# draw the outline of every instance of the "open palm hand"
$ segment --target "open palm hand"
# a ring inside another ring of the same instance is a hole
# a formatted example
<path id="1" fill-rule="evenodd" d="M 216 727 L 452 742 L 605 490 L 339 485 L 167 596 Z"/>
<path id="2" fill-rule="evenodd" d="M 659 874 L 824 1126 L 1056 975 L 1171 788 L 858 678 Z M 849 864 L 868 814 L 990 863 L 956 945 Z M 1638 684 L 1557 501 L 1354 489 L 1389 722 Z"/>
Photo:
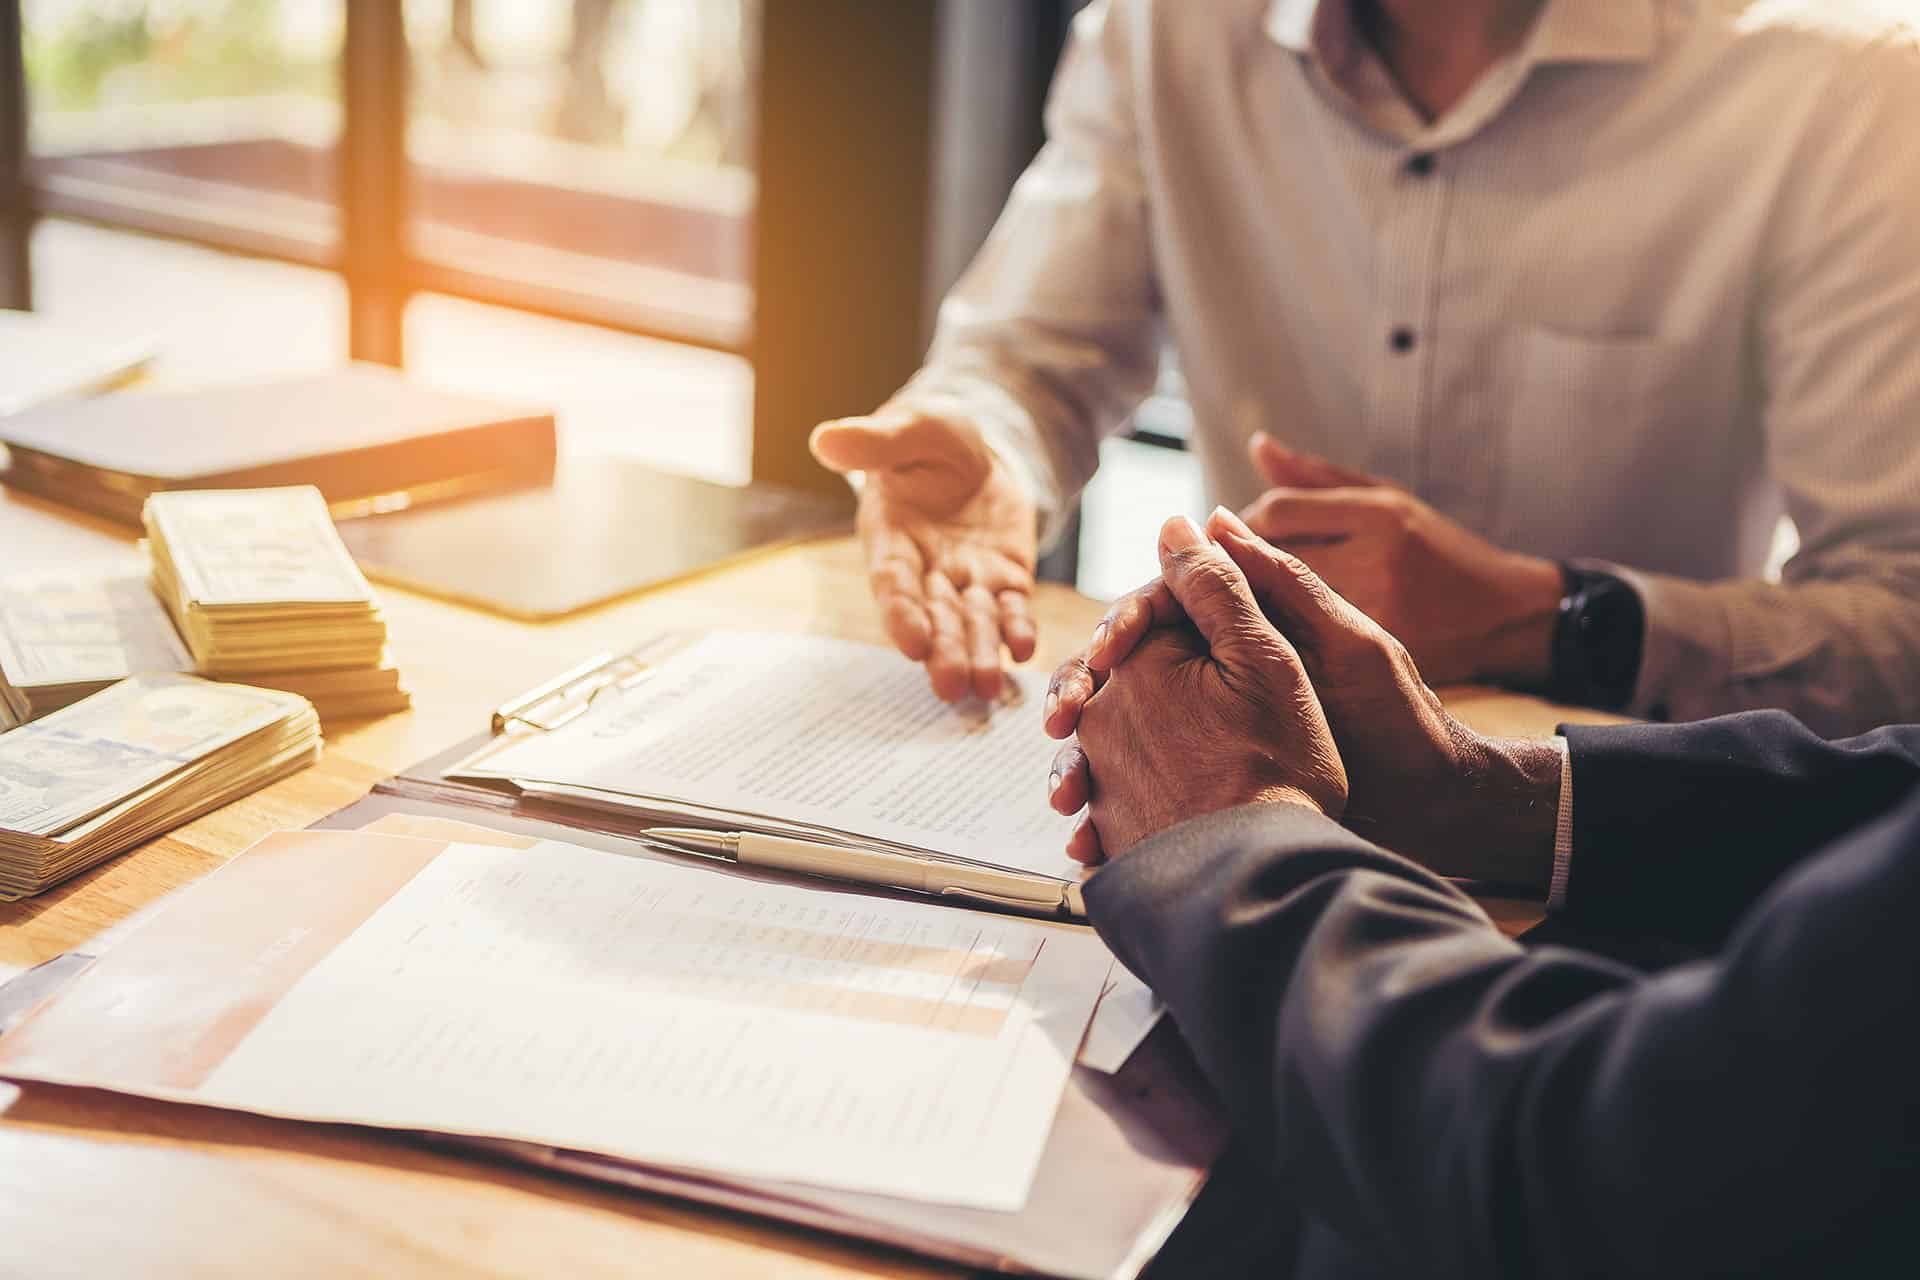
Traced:
<path id="1" fill-rule="evenodd" d="M 1032 657 L 1037 639 L 1030 606 L 1036 551 L 1034 502 L 974 430 L 942 419 L 885 411 L 873 416 L 824 424 L 813 433 L 812 448 L 822 464 L 841 472 L 864 472 L 858 522 L 874 594 L 890 637 L 906 656 L 926 665 L 934 691 L 944 700 L 997 695 L 1003 682 L 1003 648 L 1017 662 Z"/>

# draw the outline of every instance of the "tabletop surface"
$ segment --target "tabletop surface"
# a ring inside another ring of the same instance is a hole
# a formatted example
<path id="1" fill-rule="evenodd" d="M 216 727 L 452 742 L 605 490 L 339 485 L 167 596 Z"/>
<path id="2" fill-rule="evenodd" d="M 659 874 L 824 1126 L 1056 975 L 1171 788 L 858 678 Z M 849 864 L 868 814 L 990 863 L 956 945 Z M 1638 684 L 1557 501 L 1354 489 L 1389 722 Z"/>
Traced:
<path id="1" fill-rule="evenodd" d="M 413 1275 L 912 1276 L 957 1274 L 892 1252 L 564 1178 L 438 1154 L 398 1140 L 352 1131 L 67 1089 L 0 1085 L 0 1275 Z M 809 631 L 882 644 L 856 545 L 837 538 L 780 551 L 562 621 L 533 626 L 381 586 L 396 661 L 415 694 L 411 713 L 331 729 L 321 763 L 35 898 L 0 906 L 0 980 L 86 942 L 216 867 L 271 830 L 303 827 L 363 796 L 378 780 L 484 729 L 491 708 L 592 654 L 625 648 L 657 630 L 714 627 Z M 128 534 L 0 487 L 0 568 L 83 565 L 133 555 Z M 1514 694 L 1454 689 L 1446 699 L 1457 715 L 1485 733 L 1544 736 L 1562 719 L 1591 718 Z M 1043 632 L 1038 664 L 1058 662 L 1089 635 L 1104 606 L 1062 587 L 1042 585 L 1033 608 Z M 1490 912 L 1510 932 L 1538 918 L 1533 904 L 1488 901 Z"/>

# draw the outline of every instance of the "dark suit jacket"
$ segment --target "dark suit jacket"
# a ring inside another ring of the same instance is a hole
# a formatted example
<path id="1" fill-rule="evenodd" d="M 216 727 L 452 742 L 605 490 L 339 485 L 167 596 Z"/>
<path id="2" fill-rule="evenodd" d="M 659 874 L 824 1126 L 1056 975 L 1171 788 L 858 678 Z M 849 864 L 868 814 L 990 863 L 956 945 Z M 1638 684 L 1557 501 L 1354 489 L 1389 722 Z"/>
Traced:
<path id="1" fill-rule="evenodd" d="M 1689 725 L 1570 729 L 1575 837 L 1565 914 L 1614 931 L 1657 931 L 1713 944 L 1712 956 L 1653 976 L 1590 953 L 1510 942 L 1452 885 L 1298 806 L 1252 806 L 1194 820 L 1145 843 L 1093 878 L 1086 892 L 1092 920 L 1123 960 L 1159 992 L 1249 1146 L 1268 1162 L 1273 1213 L 1301 1213 L 1299 1274 L 1431 1277 L 1920 1275 L 1920 761 L 1920 727 L 1827 744 L 1784 715 L 1760 712 Z"/>

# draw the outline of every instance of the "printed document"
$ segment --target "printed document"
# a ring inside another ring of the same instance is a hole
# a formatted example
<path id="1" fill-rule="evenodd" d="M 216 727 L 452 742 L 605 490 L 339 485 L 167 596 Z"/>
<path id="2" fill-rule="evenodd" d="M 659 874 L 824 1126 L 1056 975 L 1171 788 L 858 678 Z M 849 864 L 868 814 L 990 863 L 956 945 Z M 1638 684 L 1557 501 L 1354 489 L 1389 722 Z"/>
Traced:
<path id="1" fill-rule="evenodd" d="M 625 687 L 608 688 L 580 718 L 552 731 L 505 736 L 448 774 L 453 777 L 501 779 L 552 786 L 576 802 L 591 793 L 651 802 L 636 806 L 673 824 L 737 825 L 784 834 L 835 838 L 1079 880 L 1082 871 L 1063 851 L 1072 823 L 1049 808 L 1044 785 L 1056 746 L 1041 730 L 1044 678 L 1033 672 L 1014 673 L 1000 702 L 949 706 L 932 695 L 922 669 L 876 647 L 804 635 L 713 632 L 694 640 Z"/>
<path id="2" fill-rule="evenodd" d="M 657 1164 L 1006 1211 L 1023 1206 L 1076 1052 L 1113 961 L 1091 932 L 989 914 L 783 885 L 548 842 L 515 849 L 346 831 L 275 835 L 187 891 L 0 1042 L 0 1076 L 54 1080 L 296 1118 L 515 1139 Z"/>

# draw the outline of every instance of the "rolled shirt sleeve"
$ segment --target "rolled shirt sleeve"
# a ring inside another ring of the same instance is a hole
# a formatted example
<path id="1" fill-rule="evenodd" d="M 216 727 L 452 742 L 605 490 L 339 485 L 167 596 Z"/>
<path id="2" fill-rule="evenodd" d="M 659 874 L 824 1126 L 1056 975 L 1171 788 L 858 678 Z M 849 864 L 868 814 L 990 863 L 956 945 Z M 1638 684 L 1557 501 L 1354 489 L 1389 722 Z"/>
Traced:
<path id="1" fill-rule="evenodd" d="M 1630 712 L 1681 721 L 1763 707 L 1783 708 L 1829 737 L 1920 718 L 1920 448 L 1920 195 L 1920 147 L 1914 144 L 1914 121 L 1920 120 L 1920 46 L 1908 32 L 1888 35 L 1840 63 L 1826 97 L 1824 119 L 1808 130 L 1768 243 L 1755 341 L 1768 461 L 1802 541 L 1778 584 L 1753 580 L 1706 583 L 1608 565 L 1637 589 L 1647 609 L 1647 630 L 1638 685 Z"/>
<path id="2" fill-rule="evenodd" d="M 1017 185 L 989 241 L 943 305 L 928 361 L 895 402 L 972 424 L 1033 493 L 1050 541 L 1097 464 L 1100 444 L 1151 390 L 1166 327 L 1180 342 L 1202 465 L 1215 498 L 1239 507 L 1259 491 L 1242 446 L 1252 428 L 1410 486 L 1448 515 L 1516 549 L 1557 558 L 1595 556 L 1638 589 L 1648 614 L 1640 677 L 1628 710 L 1645 718 L 1688 719 L 1781 706 L 1830 736 L 1920 716 L 1920 173 L 1920 56 L 1911 31 L 1804 3 L 1729 14 L 1705 5 L 1662 44 L 1653 5 L 1555 4 L 1542 18 L 1555 81 L 1602 81 L 1544 104 L 1525 94 L 1472 127 L 1410 123 L 1404 137 L 1355 120 L 1312 71 L 1328 54 L 1244 20 L 1136 0 L 1098 0 L 1078 18 L 1047 109 L 1048 142 Z M 1763 530 L 1783 502 L 1802 543 L 1778 584 L 1757 576 Z M 1580 448 L 1537 426 L 1574 396 L 1586 438 L 1620 432 L 1620 448 Z M 1424 312 L 1432 335 L 1404 352 L 1381 339 Z M 1565 137 L 1599 138 L 1589 169 L 1566 173 Z M 1614 270 L 1621 227 L 1641 227 L 1629 259 L 1660 270 Z M 1673 348 L 1671 368 L 1637 349 L 1646 334 Z M 1584 271 L 1628 277 L 1618 290 L 1582 288 Z M 1705 441 L 1698 466 L 1678 444 L 1696 420 Z M 1579 358 L 1532 369 L 1535 347 Z M 1258 102 L 1276 126 L 1249 129 L 1246 105 Z M 1625 92 L 1627 66 L 1644 67 L 1645 92 Z M 1460 289 L 1455 281 L 1481 277 L 1518 288 Z M 1436 167 L 1409 174 L 1409 154 L 1441 157 Z M 1720 204 L 1743 211 L 1724 226 L 1705 219 Z M 1704 163 L 1752 144 L 1739 167 Z M 1726 105 L 1711 112 L 1676 110 L 1675 100 Z M 1635 458 L 1619 475 L 1586 464 Z M 1613 62 L 1588 62 L 1603 35 Z"/>
<path id="3" fill-rule="evenodd" d="M 1131 84 L 1139 48 L 1132 9 L 1095 3 L 1078 17 L 1048 104 L 1046 144 L 1019 181 L 986 244 L 942 305 L 929 359 L 893 403 L 972 424 L 1033 492 L 1048 541 L 1060 530 L 1072 500 L 1096 469 L 1100 440 L 1118 428 L 1154 385 L 1162 338 Z"/>
<path id="4" fill-rule="evenodd" d="M 1546 907 L 1550 911 L 1560 911 L 1565 902 L 1573 848 L 1573 789 L 1571 752 L 1566 738 L 1558 735 L 1551 740 L 1560 753 L 1561 762 L 1553 864 Z"/>

